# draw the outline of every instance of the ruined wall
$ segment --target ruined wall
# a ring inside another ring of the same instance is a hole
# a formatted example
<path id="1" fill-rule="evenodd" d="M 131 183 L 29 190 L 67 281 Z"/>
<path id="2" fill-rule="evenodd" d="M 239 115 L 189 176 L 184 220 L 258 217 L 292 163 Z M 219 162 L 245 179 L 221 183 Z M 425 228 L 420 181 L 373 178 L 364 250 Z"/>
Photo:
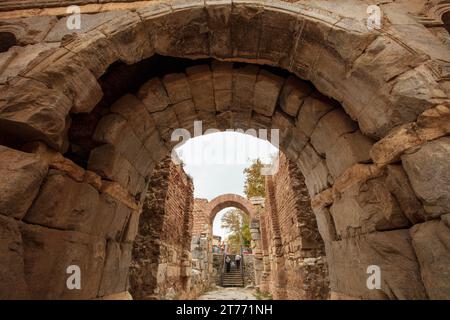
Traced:
<path id="1" fill-rule="evenodd" d="M 182 297 L 190 292 L 190 275 L 191 271 L 190 252 L 190 247 L 193 215 L 193 187 L 192 180 L 186 175 L 181 167 L 173 164 L 169 157 L 157 166 L 151 178 L 139 225 L 139 232 L 133 246 L 133 261 L 130 269 L 131 293 L 135 299 L 170 299 Z"/>
<path id="2" fill-rule="evenodd" d="M 30 152 L 23 152 L 0 146 L 0 175 L 3 181 L 10 183 L 9 188 L 2 188 L 0 195 L 0 274 L 0 299 L 88 299 L 126 292 L 128 288 L 128 266 L 131 259 L 131 248 L 137 229 L 139 211 L 134 198 L 130 198 L 117 183 L 103 180 L 93 172 L 82 169 L 56 152 L 47 148 L 42 143 L 32 143 L 23 148 Z M 80 290 L 69 290 L 66 285 L 68 275 L 67 270 L 68 266 L 78 266 L 80 270 L 81 286 Z M 16 179 L 10 173 L 11 171 L 20 172 Z M 24 179 L 19 183 L 18 178 Z"/>
<path id="3" fill-rule="evenodd" d="M 208 208 L 208 201 L 205 199 L 194 199 L 193 222 L 193 226 L 191 247 L 192 259 L 192 291 L 194 291 L 193 296 L 207 290 L 215 281 L 215 277 L 213 273 L 212 259 L 212 243 L 211 226 L 209 225 Z"/>
<path id="4" fill-rule="evenodd" d="M 204 235 L 193 235 L 191 245 L 192 261 L 191 284 L 191 296 L 194 297 L 209 289 L 214 282 L 214 276 L 212 272 L 212 264 L 211 239 L 209 235 L 202 234 Z"/>
<path id="5" fill-rule="evenodd" d="M 244 255 L 243 261 L 244 265 L 244 269 L 243 267 L 244 273 L 243 275 L 244 279 L 244 286 L 254 286 L 255 284 L 255 262 L 254 255 L 252 254 L 246 254 L 248 255 Z"/>
<path id="6" fill-rule="evenodd" d="M 269 260 L 270 272 L 268 269 L 266 276 L 267 286 L 266 290 L 270 291 L 276 299 L 326 299 L 328 295 L 328 273 L 325 258 L 324 244 L 318 231 L 314 214 L 311 208 L 310 201 L 304 179 L 296 165 L 288 160 L 285 156 L 281 154 L 280 158 L 279 169 L 275 176 L 267 178 L 266 185 L 267 196 L 266 201 L 267 211 L 264 216 L 266 228 L 270 230 L 272 237 L 264 237 L 268 247 L 266 255 Z"/>
<path id="7" fill-rule="evenodd" d="M 203 232 L 203 234 L 209 233 L 210 230 L 208 212 L 208 200 L 204 199 L 198 199 L 196 198 L 194 202 L 193 223 L 193 227 L 192 234 L 200 236 Z"/>
<path id="8" fill-rule="evenodd" d="M 224 260 L 223 262 L 224 257 L 223 254 L 213 254 L 212 265 L 212 277 L 215 284 L 220 286 L 222 285 L 221 280 L 221 273 L 222 275 Z"/>

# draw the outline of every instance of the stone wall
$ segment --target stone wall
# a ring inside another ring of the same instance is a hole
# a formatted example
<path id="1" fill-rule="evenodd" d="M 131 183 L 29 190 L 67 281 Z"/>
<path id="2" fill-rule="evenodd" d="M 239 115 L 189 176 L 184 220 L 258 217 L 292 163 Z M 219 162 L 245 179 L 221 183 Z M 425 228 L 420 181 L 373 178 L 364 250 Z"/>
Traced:
<path id="1" fill-rule="evenodd" d="M 0 284 L 0 299 L 91 299 L 126 292 L 128 288 L 128 268 L 131 258 L 131 248 L 136 232 L 140 212 L 135 199 L 130 197 L 118 184 L 103 179 L 93 172 L 81 168 L 68 159 L 40 143 L 27 144 L 24 152 L 0 146 L 0 176 L 9 184 L 0 191 Z M 80 271 L 81 285 L 80 290 L 71 290 L 65 285 L 69 275 L 67 271 L 70 266 L 78 266 Z"/>
<path id="2" fill-rule="evenodd" d="M 297 166 L 281 154 L 278 172 L 272 177 L 266 177 L 266 211 L 261 218 L 264 222 L 266 233 L 263 237 L 263 241 L 265 248 L 266 263 L 265 286 L 262 290 L 267 290 L 277 299 L 326 299 L 328 295 L 328 274 L 325 256 L 324 244 L 319 234 L 314 214 L 311 209 L 310 200 L 303 176 Z"/>
<path id="3" fill-rule="evenodd" d="M 224 258 L 223 254 L 213 254 L 212 265 L 212 276 L 216 285 L 220 286 L 222 285 L 221 280 L 221 276 L 223 269 L 223 263 L 224 265 L 223 258 Z"/>
<path id="4" fill-rule="evenodd" d="M 191 285 L 191 297 L 195 297 L 199 295 L 203 292 L 209 289 L 215 281 L 214 276 L 212 272 L 212 260 L 211 243 L 211 239 L 208 235 L 202 234 L 204 235 L 193 235 L 191 244 L 192 262 Z"/>
<path id="5" fill-rule="evenodd" d="M 190 292 L 191 260 L 190 247 L 192 226 L 193 194 L 193 185 L 191 179 L 186 175 L 181 167 L 174 164 L 168 157 L 157 166 L 152 174 L 139 225 L 139 231 L 133 246 L 133 261 L 130 269 L 131 287 L 131 293 L 134 299 L 170 299 L 182 297 Z"/>
<path id="6" fill-rule="evenodd" d="M 255 274 L 254 255 L 250 254 L 246 254 L 243 258 L 244 268 L 244 285 L 247 286 L 254 286 L 255 284 Z"/>
<path id="7" fill-rule="evenodd" d="M 208 213 L 208 206 L 209 202 L 205 199 L 197 199 L 197 197 L 194 201 L 193 224 L 192 234 L 199 236 L 202 234 L 209 234 L 210 230 L 210 223 Z"/>

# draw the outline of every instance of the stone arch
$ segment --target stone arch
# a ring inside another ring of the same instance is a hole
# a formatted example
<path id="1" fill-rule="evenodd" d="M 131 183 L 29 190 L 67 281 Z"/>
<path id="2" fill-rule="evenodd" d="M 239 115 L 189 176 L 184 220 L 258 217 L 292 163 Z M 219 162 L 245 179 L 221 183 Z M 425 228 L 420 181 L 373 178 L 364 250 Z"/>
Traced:
<path id="1" fill-rule="evenodd" d="M 255 209 L 252 203 L 247 199 L 239 195 L 235 194 L 225 194 L 217 197 L 212 200 L 208 204 L 209 207 L 208 212 L 209 210 L 208 218 L 211 224 L 211 225 L 217 213 L 223 209 L 230 207 L 234 207 L 239 209 L 245 213 L 248 217 L 250 222 L 255 218 Z"/>
<path id="2" fill-rule="evenodd" d="M 2 90 L 7 101 L 2 109 L 9 109 L 28 101 L 25 111 L 34 115 L 22 119 L 16 114 L 2 112 L 2 123 L 5 131 L 10 132 L 15 126 L 22 127 L 21 132 L 14 132 L 27 140 L 31 133 L 38 135 L 54 147 L 63 148 L 67 113 L 90 112 L 101 98 L 101 90 L 95 80 L 115 61 L 120 60 L 131 64 L 157 53 L 163 55 L 196 59 L 210 57 L 223 60 L 242 61 L 276 66 L 290 71 L 301 78 L 309 80 L 322 92 L 340 102 L 353 119 L 358 121 L 363 132 L 375 137 L 385 136 L 395 125 L 415 120 L 420 113 L 446 98 L 427 63 L 431 58 L 435 59 L 436 54 L 426 56 L 425 48 L 415 48 L 408 43 L 402 43 L 391 33 L 369 32 L 364 24 L 355 17 L 343 17 L 333 12 L 321 9 L 311 10 L 300 5 L 284 3 L 280 1 L 231 3 L 193 1 L 187 4 L 183 1 L 174 1 L 169 4 L 162 3 L 145 5 L 134 12 L 125 11 L 97 27 L 70 39 L 59 48 L 49 50 L 21 74 L 29 79 L 18 78 Z M 33 93 L 19 101 L 13 98 L 20 88 L 33 88 Z M 46 126 L 33 120 L 40 117 L 48 119 Z M 419 98 L 414 94 L 419 86 L 424 93 Z M 366 105 L 372 106 L 362 112 L 361 108 Z M 310 51 L 318 51 L 319 55 L 312 55 Z M 365 11 L 365 7 L 361 4 L 358 8 Z M 40 101 L 48 99 L 44 105 Z"/>
<path id="3" fill-rule="evenodd" d="M 0 114 L 1 141 L 12 148 L 1 147 L 1 160 L 9 164 L 2 167 L 11 178 L 1 182 L 7 191 L 2 198 L 1 212 L 25 222 L 25 226 L 8 219 L 6 223 L 16 236 L 22 232 L 25 239 L 38 239 L 54 250 L 57 238 L 68 244 L 74 236 L 89 244 L 87 252 L 77 254 L 98 257 L 83 267 L 101 274 L 104 263 L 105 280 L 92 278 L 93 287 L 78 295 L 69 294 L 59 287 L 33 286 L 31 297 L 60 297 L 91 298 L 96 296 L 94 285 L 103 282 L 117 269 L 127 269 L 126 263 L 117 265 L 105 261 L 96 253 L 108 251 L 116 261 L 133 238 L 141 193 L 146 183 L 146 176 L 161 154 L 170 150 L 168 134 L 174 126 L 189 125 L 194 119 L 211 120 L 207 127 L 214 127 L 222 114 L 226 124 L 248 128 L 277 128 L 281 130 L 281 148 L 291 160 L 298 163 L 306 179 L 323 239 L 329 242 L 328 255 L 336 264 L 335 277 L 341 276 L 348 269 L 366 275 L 361 264 L 350 265 L 341 258 L 347 247 L 366 248 L 368 261 L 374 257 L 390 271 L 385 279 L 390 286 L 413 276 L 410 287 L 382 293 L 390 297 L 426 297 L 414 254 L 418 254 L 421 265 L 427 264 L 419 235 L 414 252 L 407 231 L 387 231 L 398 228 L 404 229 L 448 212 L 445 173 L 448 150 L 448 110 L 445 82 L 433 70 L 433 63 L 447 63 L 438 50 L 432 52 L 409 41 L 400 41 L 394 23 L 387 32 L 368 31 L 358 17 L 347 17 L 322 9 L 311 10 L 300 5 L 277 2 L 192 2 L 176 1 L 169 4 L 150 4 L 135 11 L 126 11 L 87 32 L 64 39 L 59 48 L 51 48 L 24 67 L 20 75 L 11 78 L 1 87 Z M 132 64 L 155 54 L 195 59 L 212 57 L 221 60 L 270 65 L 287 70 L 301 78 L 312 82 L 323 94 L 309 94 L 299 112 L 297 103 L 307 86 L 296 78 L 282 79 L 264 69 L 250 65 L 233 69 L 228 63 L 216 64 L 217 69 L 199 66 L 180 74 L 170 74 L 161 79 L 151 79 L 143 88 L 147 96 L 128 94 L 112 104 L 110 113 L 102 116 L 94 134 L 98 144 L 90 154 L 88 168 L 80 168 L 61 155 L 68 149 L 67 131 L 73 115 L 92 112 L 103 94 L 97 79 L 117 60 Z M 354 236 L 362 234 L 387 246 L 400 246 L 401 275 L 373 250 L 365 240 Z M 45 195 L 54 195 L 56 191 L 73 195 L 57 220 L 46 206 Z M 96 203 L 104 214 L 112 205 L 115 217 L 104 231 L 92 227 L 105 222 L 104 217 L 97 217 L 91 222 L 87 203 Z M 25 267 L 30 277 L 41 271 L 42 258 L 32 254 L 33 248 L 25 247 Z M 204 98 L 208 88 L 223 99 L 236 98 L 223 109 L 208 110 Z M 377 297 L 359 284 L 357 288 L 335 287 L 335 291 L 366 298 Z M 67 235 L 52 231 L 50 236 L 43 236 L 36 222 L 49 228 L 68 230 L 80 233 Z M 433 160 L 442 170 L 442 176 L 430 169 L 430 165 L 423 160 L 428 151 L 435 151 Z M 147 106 L 144 101 L 150 94 L 168 100 L 163 110 L 160 105 Z M 23 285 L 35 285 L 20 273 L 21 257 L 13 256 L 19 266 L 13 273 Z M 253 100 L 258 81 L 261 97 L 278 97 L 282 90 L 279 110 L 272 99 Z M 431 176 L 439 195 L 431 195 L 422 186 Z M 73 222 L 71 215 L 74 207 L 86 213 L 85 220 Z M 94 200 L 80 203 L 77 197 L 83 195 Z M 215 72 L 219 83 L 224 80 L 229 85 L 216 87 Z M 360 216 L 347 216 L 348 206 Z M 428 294 L 434 294 L 431 284 L 425 283 Z M 250 98 L 255 109 L 245 110 Z M 323 95 L 331 97 L 342 104 L 342 108 Z M 424 230 L 417 227 L 413 233 L 421 235 Z M 14 204 L 19 197 L 25 199 L 20 205 Z M 34 141 L 44 141 L 52 150 Z M 250 112 L 250 117 L 242 117 L 242 111 Z M 38 157 L 16 149 L 37 153 Z"/>

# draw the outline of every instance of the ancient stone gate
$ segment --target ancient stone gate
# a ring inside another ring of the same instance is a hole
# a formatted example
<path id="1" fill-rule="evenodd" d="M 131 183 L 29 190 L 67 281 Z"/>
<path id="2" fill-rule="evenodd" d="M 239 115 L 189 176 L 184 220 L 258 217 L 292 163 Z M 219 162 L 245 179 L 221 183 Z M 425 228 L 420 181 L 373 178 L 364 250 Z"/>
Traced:
<path id="1" fill-rule="evenodd" d="M 97 4 L 82 6 L 83 29 L 76 34 L 67 31 L 64 15 L 66 8 L 49 2 L 0 3 L 0 34 L 2 41 L 0 63 L 0 298 L 91 299 L 125 291 L 129 257 L 136 233 L 144 191 L 153 168 L 172 148 L 171 134 L 176 127 L 192 130 L 193 120 L 202 120 L 205 128 L 275 128 L 280 130 L 280 148 L 292 162 L 297 163 L 305 179 L 319 229 L 324 240 L 333 297 L 410 299 L 449 298 L 450 287 L 449 216 L 450 207 L 449 66 L 448 34 L 441 33 L 447 26 L 440 20 L 448 9 L 437 1 L 410 4 L 409 0 L 380 4 L 383 15 L 382 29 L 367 29 L 367 4 L 362 1 L 348 1 L 337 7 L 333 0 L 328 3 L 268 1 L 195 1 L 143 2 L 120 4 Z M 158 66 L 159 72 L 145 78 L 141 66 L 159 56 L 187 58 L 198 62 L 180 62 L 176 71 Z M 66 288 L 67 267 L 78 264 L 86 282 L 79 291 Z M 382 273 L 382 289 L 372 290 L 366 286 L 367 266 L 378 265 Z M 49 9 L 27 11 L 38 4 Z M 140 80 L 133 88 L 131 78 Z"/>

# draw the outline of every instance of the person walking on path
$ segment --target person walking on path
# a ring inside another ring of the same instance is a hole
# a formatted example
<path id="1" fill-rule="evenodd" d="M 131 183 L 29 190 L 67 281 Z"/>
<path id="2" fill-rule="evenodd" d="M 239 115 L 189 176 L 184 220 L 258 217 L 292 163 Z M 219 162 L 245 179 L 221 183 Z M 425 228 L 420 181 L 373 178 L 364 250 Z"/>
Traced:
<path id="1" fill-rule="evenodd" d="M 236 254 L 235 258 L 236 268 L 239 269 L 240 269 L 241 256 L 238 254 Z"/>
<path id="2" fill-rule="evenodd" d="M 230 266 L 231 260 L 229 256 L 227 255 L 225 260 L 226 266 L 226 272 L 229 273 L 230 271 Z"/>

